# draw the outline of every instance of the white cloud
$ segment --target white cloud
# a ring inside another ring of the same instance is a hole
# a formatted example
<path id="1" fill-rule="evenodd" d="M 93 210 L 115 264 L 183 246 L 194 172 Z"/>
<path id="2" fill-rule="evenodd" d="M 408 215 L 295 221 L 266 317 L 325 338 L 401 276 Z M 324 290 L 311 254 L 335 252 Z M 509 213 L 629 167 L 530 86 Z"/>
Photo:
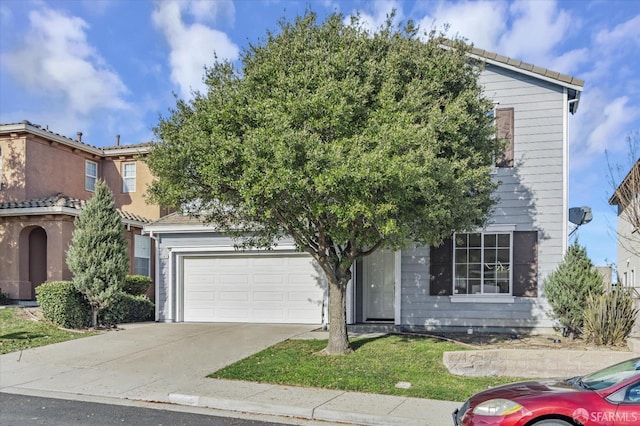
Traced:
<path id="1" fill-rule="evenodd" d="M 179 86 L 182 97 L 187 99 L 191 97 L 192 90 L 204 92 L 205 86 L 202 80 L 205 65 L 210 65 L 214 60 L 214 52 L 218 59 L 236 60 L 239 55 L 239 48 L 225 33 L 208 27 L 198 21 L 205 21 L 211 22 L 222 17 L 229 19 L 229 14 L 234 11 L 227 6 L 222 8 L 217 2 L 205 1 L 194 2 L 178 1 L 164 1 L 158 2 L 152 16 L 154 25 L 163 33 L 171 49 L 169 61 L 171 68 L 171 80 Z M 183 21 L 183 12 L 190 13 L 196 22 L 189 25 Z"/>
<path id="2" fill-rule="evenodd" d="M 554 48 L 567 34 L 574 24 L 568 12 L 558 9 L 555 1 L 517 1 L 510 4 L 509 13 L 512 17 L 510 29 L 500 37 L 499 47 L 502 54 L 517 58 L 527 58 L 531 62 L 544 66 L 552 61 Z"/>
<path id="3" fill-rule="evenodd" d="M 87 41 L 86 32 L 89 26 L 85 21 L 77 17 L 68 16 L 55 10 L 46 8 L 29 12 L 30 26 L 26 34 L 24 44 L 21 48 L 4 55 L 3 62 L 16 81 L 31 91 L 57 99 L 73 114 L 85 115 L 99 108 L 116 109 L 125 109 L 129 107 L 122 97 L 127 93 L 127 88 L 116 73 L 109 69 L 93 46 Z"/>
<path id="4" fill-rule="evenodd" d="M 621 24 L 618 25 L 611 30 L 604 29 L 597 33 L 595 39 L 598 44 L 605 46 L 634 44 L 640 47 L 640 15 L 638 15 Z"/>
<path id="5" fill-rule="evenodd" d="M 433 13 L 422 18 L 418 23 L 421 29 L 429 31 L 434 24 L 436 29 L 442 29 L 445 24 L 449 26 L 448 36 L 459 36 L 466 39 L 477 47 L 486 50 L 495 50 L 497 38 L 506 30 L 506 3 L 492 1 L 465 1 L 458 3 L 442 2 Z"/>
<path id="6" fill-rule="evenodd" d="M 354 16 L 359 13 L 360 17 L 360 25 L 365 29 L 371 33 L 376 32 L 385 25 L 388 16 L 395 10 L 394 22 L 398 22 L 402 20 L 403 16 L 402 5 L 396 0 L 376 0 L 369 4 L 371 5 L 371 13 L 360 11 L 353 11 L 351 15 Z M 351 16 L 345 17 L 345 24 L 350 23 Z"/>
<path id="7" fill-rule="evenodd" d="M 638 115 L 638 108 L 634 106 L 630 105 L 630 99 L 626 96 L 622 96 L 612 100 L 602 108 L 599 122 L 591 132 L 587 142 L 588 151 L 591 153 L 603 153 L 604 150 L 612 147 L 612 142 L 619 141 L 624 144 L 624 137 L 620 133 L 623 128 L 628 124 L 633 122 Z"/>

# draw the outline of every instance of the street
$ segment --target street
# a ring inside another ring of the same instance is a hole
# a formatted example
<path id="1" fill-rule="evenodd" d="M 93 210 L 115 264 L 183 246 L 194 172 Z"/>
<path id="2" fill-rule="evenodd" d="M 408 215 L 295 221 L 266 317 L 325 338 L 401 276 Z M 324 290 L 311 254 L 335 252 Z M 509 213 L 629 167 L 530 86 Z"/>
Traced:
<path id="1" fill-rule="evenodd" d="M 242 419 L 213 416 L 158 409 L 117 405 L 18 395 L 5 393 L 0 393 L 0 426 L 24 426 L 41 425 L 56 426 L 89 425 L 93 426 L 112 425 L 138 425 L 142 426 L 185 425 L 243 426 L 276 426 L 282 424 Z"/>

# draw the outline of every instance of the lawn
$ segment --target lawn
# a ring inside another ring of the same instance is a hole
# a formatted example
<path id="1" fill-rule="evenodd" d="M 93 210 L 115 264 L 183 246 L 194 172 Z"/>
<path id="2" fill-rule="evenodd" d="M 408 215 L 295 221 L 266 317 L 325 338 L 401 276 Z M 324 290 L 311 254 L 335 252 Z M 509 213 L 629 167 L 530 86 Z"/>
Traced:
<path id="1" fill-rule="evenodd" d="M 60 329 L 56 326 L 46 322 L 40 321 L 34 321 L 26 317 L 21 308 L 14 307 L 0 309 L 0 354 L 4 354 L 17 351 L 46 345 L 84 337 L 95 334 L 91 332 L 72 332 Z"/>
<path id="2" fill-rule="evenodd" d="M 513 381 L 518 378 L 492 377 L 463 377 L 450 374 L 442 362 L 443 352 L 466 349 L 453 343 L 425 337 L 390 335 L 381 337 L 353 339 L 352 346 L 356 352 L 345 356 L 327 356 L 316 354 L 327 345 L 327 340 L 288 340 L 276 345 L 209 375 L 212 378 L 234 379 L 268 383 L 294 385 L 382 394 L 456 401 L 463 401 L 473 394 L 484 389 Z M 409 382 L 412 386 L 408 389 L 396 388 L 397 382 Z"/>

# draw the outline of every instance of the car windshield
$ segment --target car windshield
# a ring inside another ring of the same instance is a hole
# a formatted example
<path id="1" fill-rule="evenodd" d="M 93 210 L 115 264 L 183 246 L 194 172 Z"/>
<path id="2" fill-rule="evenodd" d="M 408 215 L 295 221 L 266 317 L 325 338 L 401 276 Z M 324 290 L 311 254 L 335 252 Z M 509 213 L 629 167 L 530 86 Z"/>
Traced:
<path id="1" fill-rule="evenodd" d="M 640 376 L 640 358 L 635 358 L 609 367 L 589 375 L 583 376 L 580 381 L 582 385 L 588 389 L 595 390 L 605 389 L 606 388 L 614 385 L 630 377 L 636 376 Z"/>

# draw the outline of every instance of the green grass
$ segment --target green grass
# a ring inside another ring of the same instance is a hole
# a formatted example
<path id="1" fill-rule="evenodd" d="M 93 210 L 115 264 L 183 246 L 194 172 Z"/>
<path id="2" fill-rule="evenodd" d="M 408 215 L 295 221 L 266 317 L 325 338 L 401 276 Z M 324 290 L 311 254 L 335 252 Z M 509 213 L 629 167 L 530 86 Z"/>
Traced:
<path id="1" fill-rule="evenodd" d="M 364 338 L 351 340 L 355 353 L 343 356 L 327 356 L 318 354 L 327 344 L 327 340 L 291 340 L 285 341 L 209 375 L 211 378 L 234 379 L 268 383 L 305 386 L 382 394 L 457 401 L 464 401 L 471 395 L 487 388 L 514 381 L 519 379 L 500 377 L 463 377 L 450 374 L 442 362 L 443 352 L 466 349 L 453 343 L 423 337 L 391 335 L 375 338 Z M 394 386 L 401 381 L 412 383 L 411 389 L 399 389 Z"/>
<path id="2" fill-rule="evenodd" d="M 61 330 L 56 326 L 46 322 L 38 322 L 23 318 L 22 313 L 19 311 L 23 308 L 13 307 L 0 309 L 0 354 L 4 354 L 17 351 L 46 345 L 84 337 L 94 334 L 89 332 L 80 333 Z"/>

